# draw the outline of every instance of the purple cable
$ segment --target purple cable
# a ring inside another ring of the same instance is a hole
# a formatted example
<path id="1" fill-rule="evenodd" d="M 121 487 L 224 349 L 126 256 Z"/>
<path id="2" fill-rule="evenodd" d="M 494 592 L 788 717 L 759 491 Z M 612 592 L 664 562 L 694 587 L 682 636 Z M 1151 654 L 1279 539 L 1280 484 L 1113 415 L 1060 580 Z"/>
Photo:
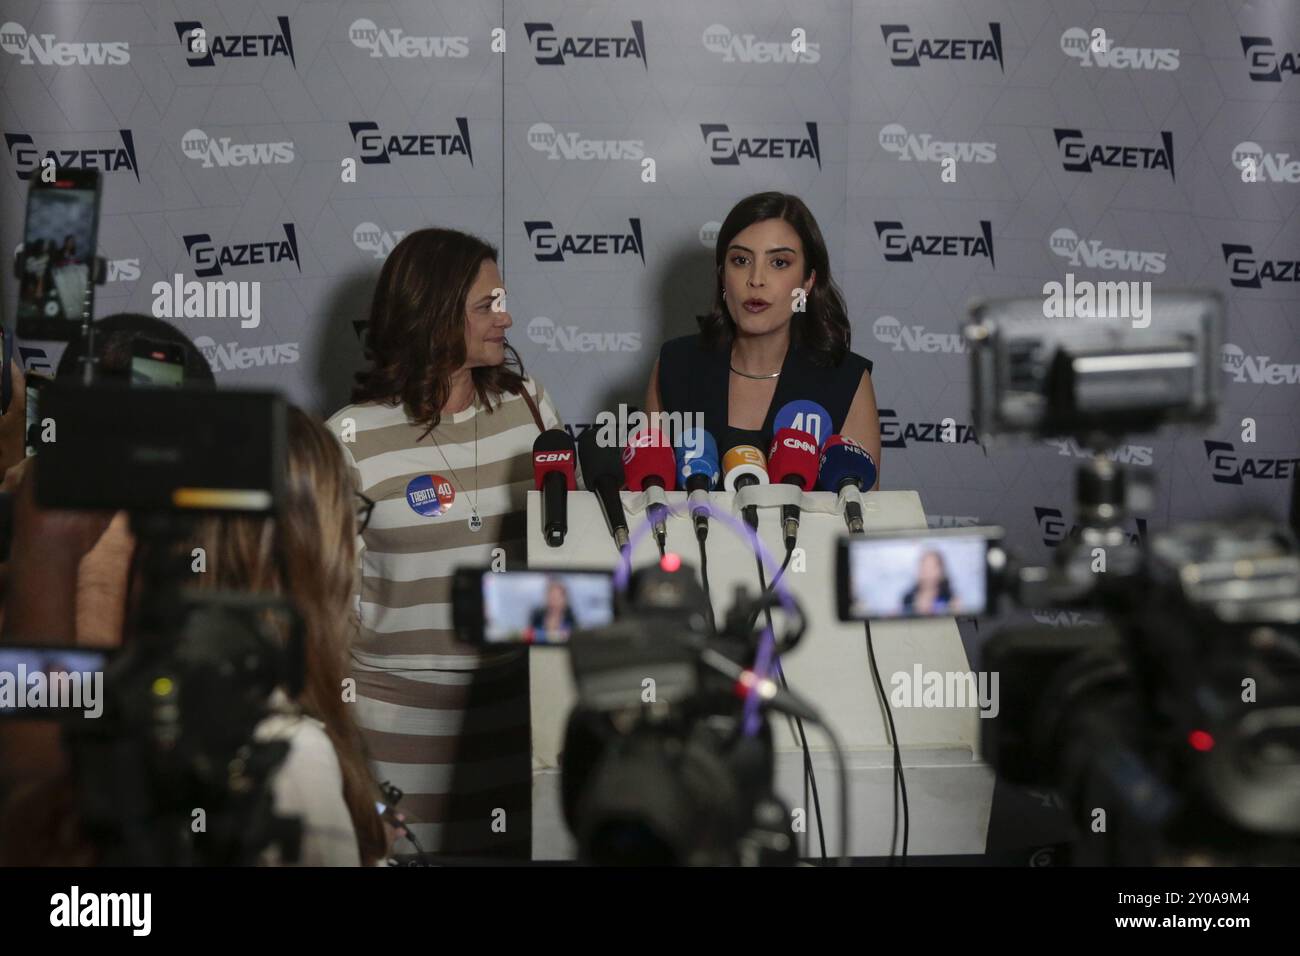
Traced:
<path id="1" fill-rule="evenodd" d="M 720 511 L 716 511 L 706 503 L 704 507 L 709 517 L 717 519 L 748 542 L 753 552 L 765 563 L 773 576 L 775 589 L 783 607 L 792 614 L 796 611 L 795 604 L 784 584 L 777 577 L 779 567 L 753 529 L 746 523 Z M 628 546 L 621 551 L 622 560 L 614 574 L 614 585 L 620 593 L 626 590 L 631 572 L 631 556 L 639 540 L 648 534 L 652 526 L 649 518 L 630 535 Z M 775 655 L 775 639 L 770 627 L 764 627 L 752 671 L 761 679 L 766 679 Z M 746 695 L 743 731 L 746 736 L 756 736 L 761 725 L 759 715 L 759 696 L 751 691 Z M 689 506 L 689 501 L 679 505 L 667 505 L 668 514 L 682 516 Z"/>

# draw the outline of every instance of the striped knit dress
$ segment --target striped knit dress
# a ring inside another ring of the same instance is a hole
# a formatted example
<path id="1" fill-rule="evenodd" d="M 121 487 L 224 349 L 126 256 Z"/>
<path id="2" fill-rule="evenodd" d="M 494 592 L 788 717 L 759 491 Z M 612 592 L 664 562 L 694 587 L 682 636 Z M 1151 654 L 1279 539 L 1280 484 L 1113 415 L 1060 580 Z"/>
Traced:
<path id="1" fill-rule="evenodd" d="M 531 449 L 539 429 L 525 400 L 507 393 L 490 413 L 478 401 L 461 413 L 445 414 L 430 438 L 419 439 L 425 426 L 410 423 L 402 407 L 370 403 L 345 406 L 326 425 L 341 441 L 358 490 L 376 502 L 359 554 L 358 627 L 352 650 L 358 720 L 377 780 L 390 781 L 406 794 L 399 807 L 425 850 L 450 855 L 528 858 L 531 842 L 531 764 L 527 651 L 484 652 L 455 638 L 452 628 L 451 582 L 457 566 L 490 567 L 494 549 L 503 549 L 507 570 L 525 568 L 526 492 L 533 487 Z M 561 427 L 560 418 L 539 383 L 524 380 L 547 427 Z M 471 503 L 475 503 L 483 527 L 470 529 Z"/>

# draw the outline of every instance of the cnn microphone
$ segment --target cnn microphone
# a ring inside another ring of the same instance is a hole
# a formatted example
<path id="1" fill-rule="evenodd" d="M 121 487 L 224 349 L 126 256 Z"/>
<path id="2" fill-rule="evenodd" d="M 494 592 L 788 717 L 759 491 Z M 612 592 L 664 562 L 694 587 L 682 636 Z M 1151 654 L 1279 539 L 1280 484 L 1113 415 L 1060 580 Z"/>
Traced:
<path id="1" fill-rule="evenodd" d="M 651 488 L 658 488 L 664 491 L 675 491 L 675 464 L 671 448 L 662 434 L 654 429 L 641 429 L 630 436 L 622 455 L 624 474 L 627 486 L 632 491 L 646 491 Z M 667 510 L 664 504 L 652 501 L 647 508 L 657 542 L 661 550 L 666 549 L 666 524 Z"/>
<path id="2" fill-rule="evenodd" d="M 629 532 L 620 494 L 624 480 L 620 449 L 616 446 L 603 446 L 598 443 L 599 428 L 593 427 L 585 429 L 579 438 L 577 444 L 579 462 L 587 489 L 595 493 L 604 513 L 617 546 L 621 550 L 629 544 Z"/>
<path id="3" fill-rule="evenodd" d="M 737 445 L 728 450 L 724 455 L 722 464 L 724 488 L 734 492 L 753 485 L 769 484 L 769 478 L 766 459 L 760 449 L 751 445 Z M 743 518 L 750 528 L 756 532 L 758 528 L 757 505 L 747 505 L 742 510 Z"/>
<path id="4" fill-rule="evenodd" d="M 780 483 L 794 485 L 802 490 L 810 490 L 816 482 L 818 465 L 818 445 L 815 437 L 807 432 L 785 427 L 775 433 L 769 456 L 768 473 Z M 792 549 L 796 541 L 800 518 L 800 508 L 796 505 L 782 505 L 782 520 L 786 550 Z"/>
<path id="5" fill-rule="evenodd" d="M 567 491 L 576 490 L 576 450 L 574 440 L 562 429 L 552 428 L 540 433 L 534 442 L 532 456 L 535 486 L 542 494 L 542 519 L 543 535 L 549 547 L 558 547 L 563 544 L 567 533 Z"/>
<path id="6" fill-rule="evenodd" d="M 861 533 L 865 529 L 861 505 L 856 496 L 847 497 L 845 493 L 850 489 L 862 492 L 871 489 L 875 484 L 877 476 L 877 466 L 868 452 L 852 439 L 837 434 L 829 436 L 821 454 L 818 484 L 824 490 L 839 493 L 847 528 L 852 533 Z"/>
<path id="7" fill-rule="evenodd" d="M 709 510 L 707 492 L 713 489 L 719 480 L 720 470 L 716 442 L 708 432 L 702 429 L 688 429 L 683 433 L 681 445 L 675 449 L 677 476 L 683 488 L 689 493 L 690 509 L 695 525 L 696 536 L 701 542 L 707 537 Z"/>

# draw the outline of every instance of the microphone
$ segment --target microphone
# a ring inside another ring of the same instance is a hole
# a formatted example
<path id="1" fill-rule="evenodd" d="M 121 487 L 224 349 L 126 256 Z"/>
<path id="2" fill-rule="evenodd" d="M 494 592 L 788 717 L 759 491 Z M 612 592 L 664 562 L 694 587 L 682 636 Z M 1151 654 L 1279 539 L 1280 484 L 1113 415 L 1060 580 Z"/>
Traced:
<path id="1" fill-rule="evenodd" d="M 577 442 L 578 457 L 586 488 L 596 494 L 617 546 L 621 550 L 629 544 L 629 531 L 619 492 L 623 486 L 623 469 L 619 448 L 615 446 L 601 446 L 597 440 L 601 429 L 590 427 L 583 431 Z"/>
<path id="2" fill-rule="evenodd" d="M 576 452 L 574 440 L 563 429 L 553 428 L 541 432 L 535 440 L 532 455 L 535 486 L 542 494 L 542 518 L 543 534 L 548 546 L 557 547 L 562 545 L 567 534 L 567 491 L 576 490 L 575 468 Z"/>
<path id="3" fill-rule="evenodd" d="M 627 486 L 632 491 L 646 491 L 652 487 L 667 491 L 675 490 L 675 465 L 671 447 L 660 431 L 646 428 L 638 430 L 631 435 L 622 454 L 623 468 Z M 657 542 L 662 552 L 666 547 L 666 506 L 659 502 L 652 502 L 647 509 Z"/>
<path id="4" fill-rule="evenodd" d="M 722 465 L 725 489 L 733 492 L 753 485 L 769 483 L 766 459 L 760 449 L 751 445 L 737 445 L 728 450 L 724 456 Z M 745 522 L 756 532 L 758 527 L 757 505 L 747 505 L 742 511 Z"/>
<path id="5" fill-rule="evenodd" d="M 773 433 L 789 428 L 810 434 L 820 449 L 828 437 L 833 431 L 833 423 L 830 415 L 825 408 L 816 402 L 809 400 L 796 400 L 787 403 L 775 414 L 773 424 Z"/>
<path id="6" fill-rule="evenodd" d="M 854 488 L 858 492 L 866 491 L 874 486 L 877 476 L 877 467 L 870 454 L 851 438 L 836 434 L 828 437 L 822 452 L 818 479 L 821 489 L 839 493 L 848 530 L 852 533 L 863 533 L 864 525 L 861 504 L 856 495 L 848 499 L 845 492 Z"/>
<path id="7" fill-rule="evenodd" d="M 717 447 L 714 438 L 704 429 L 688 429 L 683 433 L 681 445 L 675 449 L 677 475 L 684 489 L 689 492 L 690 510 L 694 520 L 697 539 L 702 541 L 707 537 L 709 509 L 707 492 L 713 489 L 719 479 L 719 465 Z"/>
<path id="8" fill-rule="evenodd" d="M 818 464 L 818 445 L 815 437 L 809 433 L 786 427 L 775 433 L 769 456 L 769 473 L 781 483 L 794 485 L 802 490 L 810 489 L 816 481 Z M 786 550 L 793 549 L 797 536 L 800 512 L 798 505 L 782 505 L 782 518 Z"/>

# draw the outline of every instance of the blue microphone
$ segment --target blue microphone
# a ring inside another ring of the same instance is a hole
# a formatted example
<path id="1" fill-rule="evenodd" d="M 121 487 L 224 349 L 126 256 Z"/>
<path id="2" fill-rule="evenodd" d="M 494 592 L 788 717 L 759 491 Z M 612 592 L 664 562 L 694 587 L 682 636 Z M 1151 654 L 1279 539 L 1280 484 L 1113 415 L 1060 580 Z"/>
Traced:
<path id="1" fill-rule="evenodd" d="M 679 482 L 689 494 L 690 508 L 694 521 L 697 538 L 702 541 L 707 536 L 709 509 L 707 493 L 717 485 L 720 477 L 719 455 L 714 438 L 705 429 L 687 429 L 682 434 L 681 444 L 674 449 Z"/>
<path id="2" fill-rule="evenodd" d="M 818 482 L 823 490 L 839 493 L 843 499 L 844 490 L 852 488 L 860 492 L 871 489 L 876 483 L 878 471 L 877 466 L 868 452 L 855 442 L 840 435 L 831 435 L 826 441 L 821 457 Z M 860 502 L 852 499 L 844 502 L 844 515 L 850 533 L 859 533 L 865 530 Z"/>
<path id="3" fill-rule="evenodd" d="M 824 407 L 812 400 L 796 400 L 787 403 L 775 414 L 773 426 L 773 434 L 787 428 L 805 432 L 812 435 L 820 449 L 831 434 L 834 426 L 830 415 Z"/>

